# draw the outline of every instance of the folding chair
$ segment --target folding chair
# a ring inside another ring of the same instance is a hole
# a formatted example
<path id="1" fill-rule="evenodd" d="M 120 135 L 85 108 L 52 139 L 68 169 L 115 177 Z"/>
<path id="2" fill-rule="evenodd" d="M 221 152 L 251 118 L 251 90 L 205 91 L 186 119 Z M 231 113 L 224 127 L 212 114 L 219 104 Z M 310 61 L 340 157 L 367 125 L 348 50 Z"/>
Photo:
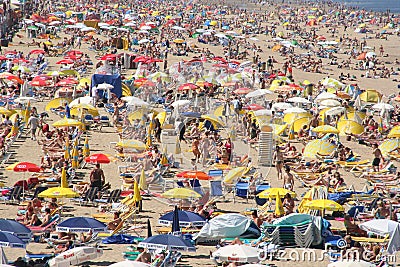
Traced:
<path id="1" fill-rule="evenodd" d="M 268 184 L 261 184 L 256 186 L 255 197 L 255 201 L 257 205 L 262 206 L 267 202 L 267 199 L 259 198 L 257 195 L 263 191 L 270 188 L 270 185 Z"/>
<path id="2" fill-rule="evenodd" d="M 248 201 L 249 193 L 250 183 L 244 182 L 239 182 L 235 184 L 234 198 L 234 202 L 235 204 L 235 199 L 236 195 L 238 197 L 245 198 L 247 202 Z"/>
<path id="3" fill-rule="evenodd" d="M 210 183 L 210 197 L 219 197 L 224 196 L 223 191 L 222 185 L 222 181 L 220 180 L 217 180 L 213 181 L 209 181 Z"/>
<path id="4" fill-rule="evenodd" d="M 204 193 L 202 189 L 201 185 L 198 179 L 191 179 L 190 182 L 189 182 L 193 190 L 201 195 L 204 195 Z"/>

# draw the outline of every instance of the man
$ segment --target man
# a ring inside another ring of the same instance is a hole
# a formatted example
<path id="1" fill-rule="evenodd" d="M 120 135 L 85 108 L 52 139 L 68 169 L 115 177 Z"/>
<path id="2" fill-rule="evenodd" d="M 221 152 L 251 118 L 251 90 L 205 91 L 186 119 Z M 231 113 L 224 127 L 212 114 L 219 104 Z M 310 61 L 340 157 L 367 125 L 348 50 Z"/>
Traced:
<path id="1" fill-rule="evenodd" d="M 98 187 L 100 191 L 105 182 L 105 178 L 103 170 L 100 168 L 100 164 L 97 163 L 93 169 L 90 174 L 90 187 Z"/>
<path id="2" fill-rule="evenodd" d="M 284 178 L 283 188 L 287 189 L 288 190 L 293 191 L 294 185 L 294 180 L 293 176 L 290 172 L 290 167 L 287 165 L 285 165 L 285 172 L 283 176 Z"/>
<path id="3" fill-rule="evenodd" d="M 39 119 L 34 115 L 30 117 L 28 121 L 28 125 L 30 128 L 31 136 L 31 140 L 36 140 L 36 131 L 38 127 L 39 123 Z"/>
<path id="4" fill-rule="evenodd" d="M 373 152 L 374 158 L 372 164 L 374 172 L 378 172 L 379 171 L 379 167 L 381 159 L 382 159 L 383 162 L 384 160 L 381 150 L 379 149 L 377 144 L 373 144 Z"/>
<path id="5" fill-rule="evenodd" d="M 145 251 L 146 250 L 142 247 L 139 247 L 138 245 L 137 249 L 140 253 L 136 259 L 136 261 L 146 263 L 151 263 L 151 254 L 149 252 Z"/>

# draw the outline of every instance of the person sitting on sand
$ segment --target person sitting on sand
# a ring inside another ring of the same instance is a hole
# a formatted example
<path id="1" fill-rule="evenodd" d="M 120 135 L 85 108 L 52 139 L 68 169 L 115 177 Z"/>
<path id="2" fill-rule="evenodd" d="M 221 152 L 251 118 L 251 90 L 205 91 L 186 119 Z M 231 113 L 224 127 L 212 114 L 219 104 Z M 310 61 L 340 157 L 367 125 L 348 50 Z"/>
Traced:
<path id="1" fill-rule="evenodd" d="M 149 252 L 145 251 L 145 249 L 143 247 L 139 246 L 138 245 L 137 249 L 140 253 L 137 257 L 135 261 L 146 263 L 151 263 L 151 254 Z"/>

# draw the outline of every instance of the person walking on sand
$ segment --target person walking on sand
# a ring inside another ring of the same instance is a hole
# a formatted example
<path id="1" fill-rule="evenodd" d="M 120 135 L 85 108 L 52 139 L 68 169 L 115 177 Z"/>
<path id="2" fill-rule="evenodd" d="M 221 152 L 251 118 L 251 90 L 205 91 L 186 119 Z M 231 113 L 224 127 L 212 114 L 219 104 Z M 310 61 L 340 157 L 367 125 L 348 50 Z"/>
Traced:
<path id="1" fill-rule="evenodd" d="M 98 187 L 98 188 L 100 191 L 102 187 L 105 183 L 105 176 L 103 171 L 100 167 L 100 164 L 97 163 L 93 169 L 90 174 L 90 187 Z"/>
<path id="2" fill-rule="evenodd" d="M 374 158 L 372 164 L 374 173 L 379 171 L 379 169 L 381 158 L 383 162 L 384 160 L 381 150 L 379 149 L 377 144 L 373 144 L 373 152 Z"/>
<path id="3" fill-rule="evenodd" d="M 276 146 L 275 153 L 274 151 L 273 159 L 275 163 L 275 165 L 277 172 L 278 180 L 282 179 L 283 158 L 283 155 L 281 151 L 279 146 Z"/>
<path id="4" fill-rule="evenodd" d="M 28 126 L 30 127 L 31 139 L 35 141 L 36 139 L 36 131 L 39 125 L 39 119 L 34 115 L 30 117 L 28 121 Z"/>

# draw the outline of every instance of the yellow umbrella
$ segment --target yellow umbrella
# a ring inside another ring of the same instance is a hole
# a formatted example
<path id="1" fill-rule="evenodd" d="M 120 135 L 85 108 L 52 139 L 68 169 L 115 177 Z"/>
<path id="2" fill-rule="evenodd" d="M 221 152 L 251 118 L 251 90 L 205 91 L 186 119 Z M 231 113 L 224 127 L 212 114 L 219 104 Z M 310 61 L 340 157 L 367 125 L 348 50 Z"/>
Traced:
<path id="1" fill-rule="evenodd" d="M 72 119 L 65 118 L 53 123 L 54 128 L 55 127 L 64 127 L 79 126 L 83 125 L 83 123 L 79 121 Z"/>
<path id="2" fill-rule="evenodd" d="M 138 150 L 145 150 L 147 145 L 142 142 L 137 140 L 123 140 L 119 142 L 115 145 L 124 148 L 130 148 Z"/>
<path id="3" fill-rule="evenodd" d="M 343 121 L 339 121 L 337 125 L 337 129 L 339 130 L 341 135 L 352 134 L 358 135 L 364 132 L 364 127 L 360 124 L 352 120 L 341 120 Z"/>
<path id="4" fill-rule="evenodd" d="M 275 124 L 271 124 L 271 125 L 273 128 L 273 133 L 276 135 L 281 135 L 286 129 L 288 125 L 288 124 L 281 125 Z"/>
<path id="5" fill-rule="evenodd" d="M 219 124 L 217 125 L 225 126 L 225 123 L 218 118 L 214 113 L 214 115 L 212 114 L 209 114 L 205 115 L 201 115 L 201 119 L 202 118 L 209 121 L 214 124 Z"/>
<path id="6" fill-rule="evenodd" d="M 316 158 L 317 153 L 318 154 L 323 155 L 329 155 L 334 151 L 335 147 L 335 145 L 334 145 L 328 141 L 318 139 L 308 142 L 304 149 L 303 156 L 304 157 L 312 158 Z"/>
<path id="7" fill-rule="evenodd" d="M 339 121 L 349 120 L 354 121 L 360 124 L 361 124 L 364 119 L 365 119 L 366 115 L 366 113 L 362 112 L 348 112 L 340 117 Z"/>
<path id="8" fill-rule="evenodd" d="M 147 184 L 145 172 L 144 168 L 142 168 L 142 169 L 139 182 L 139 188 L 142 190 L 146 190 L 148 189 L 148 185 Z"/>
<path id="9" fill-rule="evenodd" d="M 74 76 L 79 78 L 80 76 L 80 74 L 75 70 L 64 70 L 58 73 L 60 74 L 58 75 L 63 76 Z"/>
<path id="10" fill-rule="evenodd" d="M 365 102 L 376 103 L 380 102 L 382 95 L 381 93 L 373 89 L 367 89 L 366 91 L 360 94 L 360 100 Z"/>
<path id="11" fill-rule="evenodd" d="M 68 98 L 54 98 L 56 99 L 53 99 L 46 105 L 45 110 L 47 111 L 51 111 L 51 109 L 55 109 L 61 107 L 63 107 L 64 108 L 66 103 L 70 103 L 72 100 Z"/>
<path id="12" fill-rule="evenodd" d="M 284 115 L 283 121 L 287 123 L 288 124 L 290 124 L 299 119 L 304 118 L 312 118 L 312 115 L 310 113 L 306 112 L 302 113 L 288 113 Z"/>
<path id="13" fill-rule="evenodd" d="M 183 39 L 177 38 L 179 39 L 174 39 L 173 42 L 179 44 L 181 44 L 185 42 L 185 40 Z"/>
<path id="14" fill-rule="evenodd" d="M 236 167 L 238 168 L 231 169 L 224 178 L 223 182 L 226 183 L 232 183 L 238 178 L 244 175 L 248 170 L 248 168 L 246 167 Z"/>
<path id="15" fill-rule="evenodd" d="M 280 217 L 284 215 L 284 210 L 280 195 L 279 196 L 279 191 L 277 195 L 276 194 L 275 209 L 274 214 L 278 217 Z"/>
<path id="16" fill-rule="evenodd" d="M 62 168 L 61 177 L 61 187 L 64 188 L 68 188 L 68 184 L 66 172 L 65 167 Z"/>
<path id="17" fill-rule="evenodd" d="M 217 107 L 214 112 L 214 116 L 218 117 L 222 117 L 224 116 L 223 112 L 224 112 L 225 105 L 220 105 L 222 106 Z M 232 106 L 230 104 L 230 107 L 229 114 L 233 114 L 234 112 L 234 110 Z"/>
<path id="18" fill-rule="evenodd" d="M 10 116 L 14 113 L 16 112 L 13 110 L 8 110 L 8 109 L 4 107 L 0 107 L 0 114 L 8 116 Z"/>
<path id="19" fill-rule="evenodd" d="M 199 198 L 202 196 L 193 190 L 184 188 L 173 188 L 161 194 L 161 196 L 165 198 L 176 199 L 184 199 Z"/>
<path id="20" fill-rule="evenodd" d="M 257 116 L 252 117 L 256 119 L 256 124 L 257 122 L 258 126 L 260 126 L 264 125 L 269 124 L 269 123 L 271 120 L 271 116 L 267 115 L 259 115 Z"/>
<path id="21" fill-rule="evenodd" d="M 79 195 L 78 193 L 74 191 L 69 188 L 57 187 L 52 187 L 54 188 L 50 188 L 42 192 L 38 195 L 38 197 L 43 198 L 69 198 L 78 197 Z"/>
<path id="22" fill-rule="evenodd" d="M 308 80 L 304 80 L 302 84 L 305 85 L 309 85 L 312 83 Z"/>
<path id="23" fill-rule="evenodd" d="M 387 137 L 390 138 L 400 138 L 400 125 L 396 125 L 398 126 L 393 127 L 390 131 Z"/>
<path id="24" fill-rule="evenodd" d="M 167 111 L 163 111 L 159 113 L 154 117 L 157 118 L 158 118 L 161 125 L 163 125 L 165 121 L 167 113 L 165 112 Z"/>
<path id="25" fill-rule="evenodd" d="M 88 137 L 86 137 L 85 140 L 83 150 L 82 152 L 84 157 L 86 157 L 90 156 L 90 151 Z"/>
<path id="26" fill-rule="evenodd" d="M 341 205 L 334 201 L 326 199 L 318 199 L 316 200 L 312 200 L 305 205 L 306 208 L 313 210 L 319 210 L 338 211 L 344 211 L 344 209 Z"/>
<path id="27" fill-rule="evenodd" d="M 382 143 L 379 146 L 379 148 L 384 155 L 387 154 L 400 147 L 400 139 L 398 138 L 393 138 L 395 139 L 390 139 L 386 140 Z"/>
<path id="28" fill-rule="evenodd" d="M 284 196 L 289 193 L 293 198 L 296 197 L 296 193 L 291 191 L 284 188 L 270 188 L 263 191 L 257 195 L 260 199 L 261 198 L 267 199 L 265 198 L 271 199 L 278 196 Z"/>
<path id="29" fill-rule="evenodd" d="M 88 78 L 81 78 L 79 81 L 78 87 L 84 87 L 86 83 L 90 86 L 91 84 L 91 80 Z"/>
<path id="30" fill-rule="evenodd" d="M 141 201 L 142 199 L 140 192 L 139 186 L 137 182 L 136 181 L 135 179 L 134 184 L 134 197 L 133 197 L 135 202 L 137 203 Z"/>
<path id="31" fill-rule="evenodd" d="M 87 105 L 92 107 L 90 109 L 86 108 L 81 108 L 77 106 L 74 106 L 74 107 L 70 109 L 70 115 L 78 117 L 80 117 L 85 114 L 91 114 L 93 116 L 99 116 L 99 111 L 94 107 L 90 105 Z"/>
<path id="32" fill-rule="evenodd" d="M 210 26 L 215 26 L 219 23 L 218 22 L 214 20 L 210 22 Z"/>
<path id="33" fill-rule="evenodd" d="M 302 129 L 304 125 L 309 125 L 311 118 L 307 117 L 303 117 L 303 118 L 298 119 L 294 121 L 292 125 L 293 125 L 293 128 L 294 132 L 299 132 L 301 128 Z"/>
<path id="34" fill-rule="evenodd" d="M 146 116 L 151 110 L 141 108 L 139 109 L 138 109 L 128 115 L 128 119 L 132 122 L 135 120 L 143 120 L 144 116 Z"/>
<path id="35" fill-rule="evenodd" d="M 312 132 L 327 134 L 327 133 L 331 133 L 338 134 L 339 132 L 339 130 L 332 126 L 328 125 L 322 125 L 317 127 L 311 130 L 314 131 Z"/>

